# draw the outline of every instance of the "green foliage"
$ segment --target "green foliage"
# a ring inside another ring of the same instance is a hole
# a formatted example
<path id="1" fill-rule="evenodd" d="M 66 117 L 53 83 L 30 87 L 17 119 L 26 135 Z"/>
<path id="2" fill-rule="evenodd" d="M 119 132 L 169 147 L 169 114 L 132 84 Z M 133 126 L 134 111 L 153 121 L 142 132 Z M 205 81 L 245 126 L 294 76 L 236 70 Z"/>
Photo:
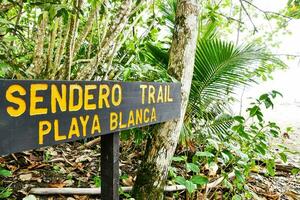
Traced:
<path id="1" fill-rule="evenodd" d="M 202 174 L 200 172 L 199 164 L 198 160 L 194 159 L 191 160 L 194 162 L 188 162 L 187 160 L 187 156 L 178 156 L 172 158 L 173 161 L 179 163 L 185 163 L 185 172 L 189 174 L 188 176 L 180 176 L 175 173 L 178 171 L 176 168 L 170 168 L 169 171 L 169 176 L 171 176 L 174 180 L 174 182 L 178 184 L 183 185 L 187 188 L 187 190 L 190 194 L 192 193 L 200 186 L 206 185 L 208 182 L 208 178 Z"/>
<path id="2" fill-rule="evenodd" d="M 8 188 L 6 188 L 0 187 L 0 199 L 5 199 L 11 196 L 12 192 L 12 189 Z"/>
<path id="3" fill-rule="evenodd" d="M 1 187 L 1 183 L 2 185 L 1 181 L 0 181 L 0 199 L 5 199 L 11 196 L 12 192 L 12 189 L 8 187 Z M 0 179 L 1 180 L 3 179 L 3 178 L 12 176 L 12 172 L 3 168 L 0 165 Z"/>
<path id="4" fill-rule="evenodd" d="M 98 187 L 101 187 L 101 178 L 98 176 L 94 176 L 93 179 L 93 183 L 96 187 L 100 188 Z"/>
<path id="5" fill-rule="evenodd" d="M 298 0 L 289 0 L 287 6 L 287 15 L 292 17 L 298 19 L 300 18 L 300 1 Z"/>
<path id="6" fill-rule="evenodd" d="M 219 2 L 209 1 L 201 2 L 201 15 L 195 62 L 195 67 L 191 92 L 184 125 L 181 134 L 181 145 L 185 147 L 191 147 L 190 151 L 173 157 L 173 165 L 169 170 L 170 179 L 179 184 L 185 185 L 190 194 L 209 183 L 208 172 L 224 175 L 223 185 L 231 192 L 227 195 L 227 199 L 241 199 L 250 198 L 247 190 L 244 186 L 250 171 L 257 165 L 254 160 L 263 162 L 270 177 L 276 173 L 274 159 L 279 158 L 286 163 L 288 158 L 284 148 L 278 154 L 272 151 L 269 142 L 269 138 L 278 137 L 280 130 L 274 122 L 266 122 L 264 118 L 264 108 L 269 109 L 274 108 L 273 99 L 282 95 L 275 91 L 260 96 L 247 110 L 247 116 L 232 116 L 229 105 L 234 102 L 234 91 L 239 87 L 270 78 L 273 71 L 284 68 L 285 64 L 268 52 L 266 46 L 277 45 L 274 35 L 286 28 L 288 19 L 273 15 L 269 17 L 277 23 L 275 30 L 261 33 L 256 35 L 252 34 L 252 28 L 237 20 L 241 9 L 239 4 L 227 0 Z M 43 47 L 45 55 L 49 56 L 48 48 L 50 44 L 52 32 L 55 28 L 55 18 L 60 20 L 53 51 L 56 56 L 72 17 L 77 16 L 79 20 L 75 40 L 79 37 L 88 22 L 88 13 L 100 4 L 99 11 L 90 31 L 74 55 L 71 73 L 73 77 L 84 67 L 87 61 L 97 56 L 101 42 L 106 34 L 109 23 L 116 18 L 118 9 L 123 1 L 114 1 L 88 0 L 81 8 L 77 8 L 72 5 L 72 1 L 25 1 L 22 8 L 14 1 L 4 1 L 14 6 L 0 13 L 0 78 L 29 78 L 33 76 L 30 71 L 34 57 L 38 27 L 42 19 L 42 11 L 48 12 L 49 19 L 47 24 Z M 107 79 L 127 81 L 146 81 L 167 82 L 174 81 L 167 71 L 172 32 L 174 27 L 176 7 L 176 0 L 158 0 L 148 7 L 144 6 L 137 7 L 128 20 L 129 21 L 117 38 L 114 45 L 120 45 L 120 48 L 112 58 L 108 58 L 104 66 L 100 66 L 96 74 L 99 80 L 107 75 Z M 152 127 L 145 129 L 135 129 L 122 132 L 121 139 L 137 146 L 141 145 L 146 138 L 150 138 Z M 286 9 L 281 12 L 293 18 L 299 18 L 299 0 L 289 0 Z M 243 45 L 238 45 L 226 39 L 233 34 L 240 25 L 239 31 L 251 35 Z M 0 188 L 0 198 L 5 198 L 11 195 L 12 191 L 8 188 Z M 63 54 L 57 68 L 62 69 L 66 61 L 67 54 Z M 11 175 L 10 171 L 0 168 L 0 177 L 4 178 Z M 96 175 L 92 181 L 98 188 L 101 184 L 101 179 Z M 46 151 L 44 157 L 46 161 L 51 159 L 51 153 Z M 234 180 L 227 178 L 232 171 L 235 176 Z M 20 11 L 22 13 L 19 23 L 16 17 Z M 257 15 L 257 11 L 249 10 L 250 15 Z M 129 199 L 130 195 L 121 191 L 122 195 Z M 137 21 L 135 17 L 147 10 Z M 299 169 L 294 169 L 292 174 L 299 174 Z M 247 18 L 242 11 L 242 19 Z M 226 12 L 230 7 L 230 15 Z M 286 132 L 293 132 L 290 128 Z M 60 170 L 55 166 L 56 171 Z"/>
<path id="7" fill-rule="evenodd" d="M 0 167 L 0 176 L 4 177 L 8 177 L 12 175 L 11 171 L 4 169 Z"/>
<path id="8" fill-rule="evenodd" d="M 268 175 L 273 176 L 276 174 L 275 165 L 275 159 L 280 158 L 283 162 L 287 162 L 287 156 L 284 151 L 280 152 L 275 151 L 270 142 L 271 138 L 279 137 L 280 129 L 276 123 L 265 121 L 264 116 L 263 109 L 273 109 L 273 99 L 282 95 L 276 91 L 272 91 L 269 93 L 263 94 L 251 104 L 247 111 L 247 116 L 236 116 L 232 117 L 233 121 L 232 126 L 225 130 L 224 134 L 215 134 L 207 135 L 205 139 L 201 144 L 200 150 L 186 156 L 177 156 L 173 158 L 173 175 L 169 177 L 173 179 L 176 183 L 185 185 L 190 193 L 195 191 L 195 186 L 208 184 L 208 173 L 215 173 L 219 170 L 224 178 L 223 185 L 230 190 L 231 198 L 242 199 L 252 195 L 244 185 L 247 183 L 247 178 L 252 170 L 256 169 L 260 162 L 264 163 Z M 181 171 L 176 168 L 178 162 L 185 163 L 185 173 L 177 174 Z M 234 173 L 234 178 L 232 182 L 228 177 L 230 173 Z M 203 168 L 208 169 L 208 172 L 201 174 Z M 293 173 L 299 173 L 295 169 Z"/>

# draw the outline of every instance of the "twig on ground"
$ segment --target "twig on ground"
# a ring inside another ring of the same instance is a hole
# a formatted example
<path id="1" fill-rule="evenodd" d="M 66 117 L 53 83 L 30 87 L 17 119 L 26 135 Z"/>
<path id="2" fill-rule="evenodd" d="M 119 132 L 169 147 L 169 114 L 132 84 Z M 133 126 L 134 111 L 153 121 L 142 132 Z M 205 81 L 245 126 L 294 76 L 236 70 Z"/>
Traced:
<path id="1" fill-rule="evenodd" d="M 82 149 L 88 148 L 100 143 L 101 137 L 98 137 L 94 139 L 79 147 L 79 150 L 84 150 Z"/>

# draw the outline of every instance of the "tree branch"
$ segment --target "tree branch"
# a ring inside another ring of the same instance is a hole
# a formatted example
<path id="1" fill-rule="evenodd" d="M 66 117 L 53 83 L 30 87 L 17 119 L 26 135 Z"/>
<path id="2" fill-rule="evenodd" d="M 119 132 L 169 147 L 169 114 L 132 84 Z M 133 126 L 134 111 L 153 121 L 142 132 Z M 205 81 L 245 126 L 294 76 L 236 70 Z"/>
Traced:
<path id="1" fill-rule="evenodd" d="M 266 11 L 261 9 L 257 6 L 253 4 L 254 3 L 247 1 L 249 0 L 240 0 L 248 4 L 256 9 L 261 12 L 265 14 L 268 20 L 268 14 L 271 14 L 283 17 L 284 18 L 286 18 L 291 20 L 294 19 L 290 17 L 277 12 L 270 11 Z"/>
<path id="2" fill-rule="evenodd" d="M 246 14 L 252 25 L 254 29 L 254 33 L 257 32 L 258 32 L 258 30 L 251 17 L 244 5 L 242 0 L 239 0 L 242 8 Z"/>

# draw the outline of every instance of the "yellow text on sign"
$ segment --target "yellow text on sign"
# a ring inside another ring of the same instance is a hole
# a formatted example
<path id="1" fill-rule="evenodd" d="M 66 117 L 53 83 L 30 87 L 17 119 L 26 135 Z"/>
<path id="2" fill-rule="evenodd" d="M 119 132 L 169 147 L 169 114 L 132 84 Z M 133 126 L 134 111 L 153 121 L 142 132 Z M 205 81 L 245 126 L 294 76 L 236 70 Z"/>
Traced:
<path id="1" fill-rule="evenodd" d="M 83 86 L 76 84 L 58 84 L 32 83 L 27 91 L 24 87 L 18 84 L 14 84 L 8 87 L 5 93 L 6 100 L 10 105 L 6 109 L 7 113 L 12 117 L 18 117 L 23 115 L 29 109 L 29 116 L 45 115 L 58 112 L 59 109 L 62 112 L 74 112 L 82 109 L 87 111 L 105 108 L 110 108 L 111 106 L 118 107 L 122 102 L 122 89 L 121 85 L 116 83 L 110 86 L 106 84 L 87 84 Z M 50 106 L 46 106 L 46 101 L 50 96 Z M 25 101 L 27 95 L 29 95 L 29 102 Z"/>
<path id="2" fill-rule="evenodd" d="M 147 104 L 164 103 L 173 102 L 173 98 L 170 95 L 170 85 L 160 85 L 157 89 L 154 85 L 150 85 L 142 84 L 140 86 L 142 98 L 142 104 Z"/>
<path id="3" fill-rule="evenodd" d="M 57 142 L 75 138 L 86 137 L 88 133 L 89 135 L 100 134 L 102 130 L 101 131 L 100 117 L 96 114 L 92 116 L 87 115 L 76 117 L 72 117 L 70 123 L 68 127 L 68 131 L 64 133 L 60 131 L 60 123 L 58 119 L 55 119 L 51 121 L 47 120 L 45 120 L 39 121 L 38 126 L 39 143 L 40 145 L 44 144 L 44 138 L 48 135 L 53 138 L 53 140 Z M 90 128 L 88 130 L 88 127 L 92 127 Z"/>

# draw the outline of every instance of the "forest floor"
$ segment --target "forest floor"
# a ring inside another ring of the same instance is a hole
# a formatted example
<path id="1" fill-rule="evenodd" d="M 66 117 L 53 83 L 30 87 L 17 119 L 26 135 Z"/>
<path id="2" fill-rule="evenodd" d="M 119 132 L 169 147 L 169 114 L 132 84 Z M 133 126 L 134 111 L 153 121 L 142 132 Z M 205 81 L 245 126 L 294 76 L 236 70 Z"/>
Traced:
<path id="1" fill-rule="evenodd" d="M 13 194 L 10 199 L 21 199 L 28 195 L 31 188 L 41 187 L 48 188 L 48 187 L 55 188 L 71 187 L 76 188 L 81 187 L 94 188 L 100 186 L 100 147 L 98 144 L 91 147 L 83 147 L 78 141 L 71 144 L 64 144 L 37 150 L 14 154 L 0 158 L 0 163 L 5 163 L 6 167 L 13 172 L 13 176 L 2 181 L 4 185 L 13 189 Z M 294 176 L 290 173 L 294 166 L 298 166 L 300 162 L 299 154 L 291 154 L 289 163 L 283 165 L 278 163 L 279 168 L 275 177 L 265 176 L 265 171 L 263 168 L 252 174 L 248 181 L 248 186 L 255 194 L 253 199 L 300 199 L 300 176 Z M 121 149 L 120 165 L 121 177 L 121 186 L 132 186 L 134 181 L 137 168 L 140 162 L 141 154 L 141 149 L 129 149 L 135 145 L 123 143 Z M 66 199 L 70 200 L 79 199 L 87 200 L 90 199 L 100 199 L 96 196 L 87 196 L 73 195 L 68 197 L 59 195 L 57 196 L 31 196 L 30 200 L 39 199 L 43 200 Z M 300 147 L 299 143 L 297 135 L 295 134 L 284 140 L 274 142 L 282 142 L 294 148 L 293 150 L 298 151 Z M 179 192 L 177 199 L 187 199 L 183 192 Z M 125 198 L 130 196 L 125 193 L 121 196 Z M 196 199 L 202 199 L 200 194 Z M 170 199 L 174 199 L 170 193 Z M 218 199 L 222 199 L 221 194 Z"/>
<path id="2" fill-rule="evenodd" d="M 89 147 L 85 147 L 79 142 L 73 142 L 52 147 L 44 148 L 32 151 L 28 151 L 9 155 L 5 157 L 0 157 L 0 164 L 5 164 L 5 167 L 13 172 L 13 176 L 0 180 L 0 184 L 13 189 L 13 193 L 10 199 L 22 199 L 30 194 L 30 189 L 39 187 L 46 188 L 50 187 L 55 188 L 71 187 L 76 188 L 94 188 L 99 187 L 101 183 L 100 176 L 100 145 L 97 143 Z M 253 199 L 283 199 L 300 200 L 300 175 L 295 176 L 291 174 L 291 170 L 295 167 L 300 168 L 300 126 L 295 123 L 299 120 L 284 117 L 285 121 L 281 121 L 280 127 L 284 127 L 294 125 L 295 132 L 287 137 L 272 141 L 272 144 L 275 149 L 282 144 L 289 148 L 288 159 L 288 163 L 281 163 L 278 161 L 277 173 L 275 177 L 266 176 L 265 169 L 260 169 L 256 172 L 251 174 L 251 176 L 248 180 L 248 186 L 256 195 Z M 121 141 L 120 158 L 121 186 L 132 186 L 134 181 L 136 172 L 141 160 L 144 145 L 140 145 L 138 150 L 131 140 Z M 45 199 L 49 200 L 62 199 L 75 200 L 73 199 L 91 200 L 100 198 L 96 196 L 87 196 L 73 195 L 68 197 L 59 195 L 57 196 L 36 196 L 37 198 L 32 197 L 30 200 L 39 199 Z M 187 199 L 184 192 L 178 192 L 177 199 Z M 283 110 L 287 111 L 287 106 L 283 106 L 279 113 L 284 113 Z M 300 108 L 294 106 L 289 110 L 295 111 Z M 123 193 L 121 197 L 129 197 L 129 194 Z M 218 199 L 222 199 L 222 194 L 220 194 Z M 218 192 L 223 188 L 216 188 Z M 173 194 L 166 194 L 171 198 Z M 202 195 L 197 195 L 199 200 Z M 288 124 L 288 123 L 294 122 L 294 124 Z"/>

